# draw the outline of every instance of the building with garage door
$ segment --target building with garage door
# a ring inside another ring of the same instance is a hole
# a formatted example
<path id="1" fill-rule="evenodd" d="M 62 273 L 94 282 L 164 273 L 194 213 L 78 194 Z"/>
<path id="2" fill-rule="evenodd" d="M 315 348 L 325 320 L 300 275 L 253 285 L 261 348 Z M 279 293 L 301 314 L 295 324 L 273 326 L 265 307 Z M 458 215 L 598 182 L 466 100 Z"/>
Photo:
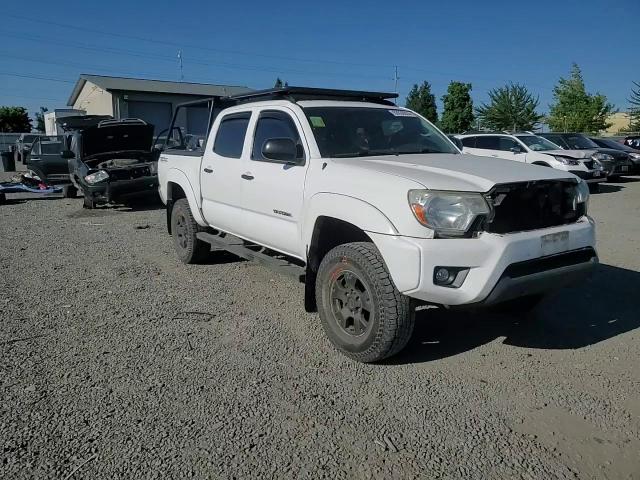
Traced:
<path id="1" fill-rule="evenodd" d="M 110 115 L 117 119 L 126 118 L 139 118 L 155 125 L 156 134 L 169 127 L 174 107 L 178 104 L 207 97 L 232 95 L 251 91 L 251 89 L 241 86 L 235 86 L 154 80 L 81 74 L 66 104 L 74 109 L 83 110 L 89 115 Z M 187 118 L 187 128 L 189 123 L 202 123 L 202 118 Z M 198 110 L 194 109 L 193 115 L 197 115 Z"/>

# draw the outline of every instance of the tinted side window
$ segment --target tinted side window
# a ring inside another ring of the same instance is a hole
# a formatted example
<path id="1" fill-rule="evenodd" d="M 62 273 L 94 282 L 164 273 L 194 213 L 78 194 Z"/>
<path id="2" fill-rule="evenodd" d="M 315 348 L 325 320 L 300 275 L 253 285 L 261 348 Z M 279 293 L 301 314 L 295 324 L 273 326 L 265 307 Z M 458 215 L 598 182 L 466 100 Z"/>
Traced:
<path id="1" fill-rule="evenodd" d="M 476 142 L 475 148 L 482 149 L 495 150 L 499 150 L 499 142 L 498 137 L 494 136 L 478 136 Z"/>
<path id="2" fill-rule="evenodd" d="M 476 138 L 478 137 L 466 137 L 461 140 L 464 147 L 474 148 L 476 144 Z"/>
<path id="3" fill-rule="evenodd" d="M 235 158 L 240 158 L 242 154 L 243 146 L 246 133 L 250 117 L 250 113 L 243 113 L 239 114 L 231 114 L 222 119 L 219 125 L 213 149 L 216 154 L 226 157 Z"/>
<path id="4" fill-rule="evenodd" d="M 499 141 L 498 150 L 505 151 L 511 151 L 509 150 L 515 147 L 520 147 L 520 145 L 514 140 L 508 137 L 499 137 Z"/>
<path id="5" fill-rule="evenodd" d="M 262 148 L 265 142 L 270 139 L 281 138 L 290 138 L 298 147 L 299 158 L 304 156 L 300 139 L 296 126 L 290 116 L 280 111 L 265 111 L 261 113 L 256 126 L 251 158 L 254 160 L 265 161 L 271 161 L 264 158 L 262 154 Z"/>

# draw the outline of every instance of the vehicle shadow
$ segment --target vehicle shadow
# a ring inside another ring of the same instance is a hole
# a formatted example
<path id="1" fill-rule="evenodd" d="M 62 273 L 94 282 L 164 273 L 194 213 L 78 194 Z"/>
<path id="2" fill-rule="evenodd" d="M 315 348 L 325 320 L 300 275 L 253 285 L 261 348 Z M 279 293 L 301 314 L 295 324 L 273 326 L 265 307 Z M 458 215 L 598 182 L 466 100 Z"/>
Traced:
<path id="1" fill-rule="evenodd" d="M 225 250 L 212 250 L 210 254 L 199 264 L 204 265 L 218 265 L 236 263 L 246 262 L 247 260 Z"/>
<path id="2" fill-rule="evenodd" d="M 638 176 L 628 177 L 630 176 L 623 176 L 625 177 L 620 177 L 616 179 L 614 183 L 631 183 L 638 182 L 640 181 L 640 177 Z"/>
<path id="3" fill-rule="evenodd" d="M 592 276 L 580 285 L 562 290 L 556 295 L 547 299 L 533 312 L 528 315 L 508 315 L 482 311 L 470 312 L 431 308 L 417 312 L 415 331 L 411 341 L 405 350 L 385 363 L 392 364 L 404 364 L 425 362 L 449 357 L 475 348 L 504 336 L 503 344 L 527 348 L 560 350 L 582 348 L 608 339 L 640 327 L 640 315 L 637 303 L 638 287 L 640 283 L 640 272 L 629 270 L 608 265 L 599 265 Z"/>
<path id="4" fill-rule="evenodd" d="M 600 183 L 598 189 L 599 187 L 599 192 L 592 193 L 592 195 L 597 195 L 605 193 L 611 193 L 618 192 L 624 189 L 625 188 L 624 186 L 601 183 Z"/>

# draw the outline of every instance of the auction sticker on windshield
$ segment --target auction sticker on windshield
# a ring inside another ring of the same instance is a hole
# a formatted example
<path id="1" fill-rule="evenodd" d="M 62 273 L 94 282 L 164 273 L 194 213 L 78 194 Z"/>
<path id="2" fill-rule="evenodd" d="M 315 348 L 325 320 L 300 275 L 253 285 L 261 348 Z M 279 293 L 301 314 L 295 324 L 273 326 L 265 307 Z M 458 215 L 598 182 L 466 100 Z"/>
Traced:
<path id="1" fill-rule="evenodd" d="M 555 233 L 541 236 L 541 246 L 542 256 L 552 255 L 569 249 L 569 231 L 563 231 Z"/>

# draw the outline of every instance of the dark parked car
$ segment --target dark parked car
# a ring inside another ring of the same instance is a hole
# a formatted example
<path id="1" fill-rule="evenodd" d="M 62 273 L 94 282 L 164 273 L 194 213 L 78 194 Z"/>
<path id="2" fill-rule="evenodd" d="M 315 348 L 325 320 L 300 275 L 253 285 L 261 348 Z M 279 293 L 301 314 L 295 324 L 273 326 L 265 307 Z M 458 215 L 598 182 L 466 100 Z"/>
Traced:
<path id="1" fill-rule="evenodd" d="M 33 143 L 26 165 L 33 172 L 45 183 L 49 185 L 58 185 L 63 187 L 63 192 L 64 196 L 73 198 L 77 195 L 77 191 L 76 187 L 72 185 L 69 173 L 68 160 L 63 156 L 62 152 L 66 149 L 65 144 L 65 140 L 63 136 L 39 136 Z"/>
<path id="2" fill-rule="evenodd" d="M 634 165 L 633 173 L 640 174 L 640 150 L 637 150 L 629 146 L 611 139 L 603 138 L 591 137 L 590 139 L 599 146 L 603 148 L 609 148 L 617 150 L 622 151 L 628 154 L 630 158 Z"/>
<path id="3" fill-rule="evenodd" d="M 38 134 L 23 133 L 18 137 L 14 151 L 14 156 L 16 163 L 21 162 L 25 164 L 29 156 L 32 144 L 39 136 Z"/>
<path id="4" fill-rule="evenodd" d="M 157 175 L 157 151 L 152 149 L 154 126 L 139 119 L 127 119 L 119 120 L 83 117 L 63 117 L 63 128 L 74 131 L 67 138 L 68 149 L 62 155 L 69 159 L 69 170 L 73 184 L 84 193 L 84 208 L 94 208 L 96 204 L 125 200 L 131 196 L 157 191 L 158 184 Z"/>
<path id="5" fill-rule="evenodd" d="M 640 136 L 629 136 L 624 139 L 624 144 L 629 147 L 632 148 L 637 151 L 640 151 Z"/>
<path id="6" fill-rule="evenodd" d="M 596 144 L 585 135 L 580 133 L 555 133 L 543 133 L 537 134 L 556 144 L 563 149 L 574 150 L 590 150 L 596 153 L 593 158 L 601 163 L 605 170 L 609 171 L 608 178 L 614 178 L 618 177 L 622 174 L 630 174 L 633 168 L 633 164 L 629 156 L 626 152 L 610 148 L 603 148 Z"/>

